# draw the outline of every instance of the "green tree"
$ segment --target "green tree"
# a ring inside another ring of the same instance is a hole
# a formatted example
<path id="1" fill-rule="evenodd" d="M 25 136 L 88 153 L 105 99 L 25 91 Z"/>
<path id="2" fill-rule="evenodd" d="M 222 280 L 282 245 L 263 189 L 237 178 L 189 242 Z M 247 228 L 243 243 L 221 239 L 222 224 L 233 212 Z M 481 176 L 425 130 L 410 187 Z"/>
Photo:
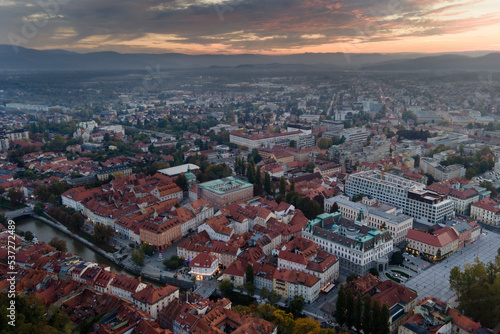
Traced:
<path id="1" fill-rule="evenodd" d="M 292 178 L 290 188 L 290 192 L 295 192 L 295 180 L 293 179 Z"/>
<path id="2" fill-rule="evenodd" d="M 131 260 L 135 262 L 138 266 L 143 266 L 144 264 L 144 257 L 145 259 L 144 253 L 142 249 L 133 249 L 131 253 Z"/>
<path id="3" fill-rule="evenodd" d="M 269 295 L 268 300 L 271 305 L 275 305 L 281 300 L 281 296 L 274 290 L 273 289 Z"/>
<path id="4" fill-rule="evenodd" d="M 355 302 L 354 297 L 351 290 L 348 290 L 346 296 L 346 323 L 349 330 L 351 330 L 355 323 Z"/>
<path id="5" fill-rule="evenodd" d="M 234 291 L 234 285 L 230 280 L 226 279 L 225 279 L 219 284 L 219 288 L 221 292 L 224 297 L 229 298 L 231 297 Z"/>
<path id="6" fill-rule="evenodd" d="M 152 256 L 155 250 L 153 245 L 145 243 L 144 242 L 141 246 L 141 248 L 145 255 Z"/>
<path id="7" fill-rule="evenodd" d="M 380 319 L 381 315 L 381 310 L 380 303 L 377 299 L 373 301 L 372 309 L 371 324 L 372 330 L 372 334 L 382 334 L 381 331 L 380 325 L 381 321 Z"/>
<path id="8" fill-rule="evenodd" d="M 281 176 L 280 181 L 279 190 L 279 194 L 285 195 L 286 191 L 286 181 L 284 177 L 285 176 Z"/>
<path id="9" fill-rule="evenodd" d="M 498 192 L 496 187 L 489 181 L 484 181 L 480 183 L 480 187 L 481 187 L 485 188 L 491 192 L 490 196 L 491 198 L 495 198 L 498 196 Z"/>
<path id="10" fill-rule="evenodd" d="M 84 224 L 84 218 L 80 213 L 76 212 L 74 212 L 71 217 L 70 225 L 70 229 L 75 232 L 80 231 Z"/>
<path id="11" fill-rule="evenodd" d="M 350 273 L 352 274 L 349 274 L 346 280 L 347 282 L 348 283 L 358 278 L 360 276 L 354 273 Z"/>
<path id="12" fill-rule="evenodd" d="M 368 294 L 364 299 L 363 302 L 363 306 L 362 325 L 362 329 L 364 334 L 373 334 L 371 324 L 372 322 L 371 317 L 372 311 L 371 298 Z"/>
<path id="13" fill-rule="evenodd" d="M 254 284 L 251 282 L 245 282 L 245 289 L 251 297 L 252 296 L 256 293 L 255 292 L 256 288 Z"/>
<path id="14" fill-rule="evenodd" d="M 370 268 L 369 273 L 375 276 L 379 276 L 379 271 L 375 268 Z"/>
<path id="15" fill-rule="evenodd" d="M 32 232 L 30 231 L 26 231 L 24 235 L 25 240 L 31 242 L 33 240 L 34 236 Z"/>
<path id="16" fill-rule="evenodd" d="M 11 205 L 11 208 L 17 208 L 17 207 L 25 202 L 25 199 L 22 191 L 19 190 L 14 188 L 10 188 L 7 196 L 9 197 Z"/>
<path id="17" fill-rule="evenodd" d="M 342 326 L 346 323 L 347 319 L 346 315 L 347 307 L 347 297 L 344 289 L 344 285 L 342 283 L 339 288 L 339 290 L 336 305 L 336 309 L 334 313 L 334 316 L 338 324 Z"/>
<path id="18" fill-rule="evenodd" d="M 333 140 L 328 138 L 322 138 L 318 141 L 317 146 L 321 149 L 327 149 L 333 145 Z"/>
<path id="19" fill-rule="evenodd" d="M 175 182 L 179 187 L 180 188 L 184 191 L 186 191 L 188 188 L 188 184 L 187 179 L 185 175 L 186 174 L 179 174 L 175 181 Z"/>
<path id="20" fill-rule="evenodd" d="M 63 240 L 57 237 L 54 237 L 50 240 L 49 245 L 55 248 L 59 251 L 63 252 L 67 252 L 67 246 L 66 241 Z"/>
<path id="21" fill-rule="evenodd" d="M 268 288 L 264 287 L 263 287 L 260 292 L 260 296 L 262 299 L 266 299 L 269 296 L 270 292 Z"/>
<path id="22" fill-rule="evenodd" d="M 114 231 L 112 227 L 102 224 L 98 223 L 94 225 L 94 239 L 96 244 L 103 245 L 108 244 L 109 240 L 113 237 L 114 233 Z"/>
<path id="23" fill-rule="evenodd" d="M 313 162 L 310 162 L 306 164 L 305 171 L 311 173 L 315 172 L 314 171 L 315 165 Z"/>
<path id="24" fill-rule="evenodd" d="M 254 184 L 255 182 L 255 173 L 254 164 L 250 162 L 247 168 L 247 174 L 248 182 Z"/>
<path id="25" fill-rule="evenodd" d="M 301 296 L 295 295 L 293 299 L 290 302 L 289 309 L 294 316 L 295 318 L 299 317 L 302 313 L 304 306 L 305 302 L 303 297 Z"/>
<path id="26" fill-rule="evenodd" d="M 362 296 L 358 294 L 358 295 L 355 302 L 354 308 L 354 312 L 353 318 L 354 318 L 353 322 L 357 332 L 359 333 L 362 329 L 362 323 L 363 317 L 362 319 L 363 306 L 363 302 L 361 297 Z"/>
<path id="27" fill-rule="evenodd" d="M 264 189 L 267 194 L 271 194 L 271 182 L 269 173 L 266 170 L 264 180 Z"/>
<path id="28" fill-rule="evenodd" d="M 45 202 L 47 202 L 50 195 L 51 194 L 47 186 L 43 185 L 39 185 L 33 192 L 34 196 L 40 201 Z"/>
<path id="29" fill-rule="evenodd" d="M 254 283 L 254 270 L 252 264 L 248 264 L 246 268 L 246 282 Z"/>
<path id="30" fill-rule="evenodd" d="M 260 318 L 261 318 L 268 321 L 273 321 L 273 314 L 275 310 L 277 309 L 269 304 L 265 303 L 266 304 L 261 304 L 257 306 L 256 312 Z"/>
<path id="31" fill-rule="evenodd" d="M 42 203 L 38 202 L 37 202 L 34 207 L 34 213 L 37 215 L 42 215 L 43 213 L 43 211 L 45 207 Z"/>
<path id="32" fill-rule="evenodd" d="M 382 306 L 381 314 L 380 318 L 379 331 L 380 334 L 390 334 L 390 311 L 386 303 L 385 305 L 385 302 Z"/>
<path id="33" fill-rule="evenodd" d="M 457 294 L 459 305 L 458 309 L 464 312 L 465 315 L 472 317 L 475 321 L 479 321 L 484 327 L 493 328 L 500 320 L 500 303 L 497 302 L 500 300 L 500 253 L 494 260 L 486 265 L 477 258 L 473 264 L 466 263 L 463 270 L 458 267 L 454 267 L 450 272 L 449 280 L 451 289 Z"/>
<path id="34" fill-rule="evenodd" d="M 401 251 L 397 251 L 393 253 L 391 257 L 391 264 L 396 265 L 400 265 L 404 263 L 404 257 Z"/>
<path id="35" fill-rule="evenodd" d="M 256 170 L 255 179 L 255 184 L 257 185 L 261 185 L 262 183 L 261 169 L 260 166 L 257 166 Z"/>

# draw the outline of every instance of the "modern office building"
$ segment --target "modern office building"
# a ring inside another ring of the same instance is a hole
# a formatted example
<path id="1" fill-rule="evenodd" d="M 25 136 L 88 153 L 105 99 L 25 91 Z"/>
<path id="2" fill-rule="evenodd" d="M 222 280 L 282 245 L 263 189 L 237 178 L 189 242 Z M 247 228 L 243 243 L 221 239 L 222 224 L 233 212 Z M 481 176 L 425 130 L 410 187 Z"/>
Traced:
<path id="1" fill-rule="evenodd" d="M 404 213 L 414 218 L 419 222 L 433 224 L 442 222 L 454 216 L 454 202 L 446 196 L 430 190 L 425 189 L 425 185 L 421 183 L 413 181 L 394 175 L 375 170 L 351 174 L 345 184 L 346 194 L 351 197 L 360 194 L 366 195 L 383 202 L 391 204 L 403 209 Z"/>

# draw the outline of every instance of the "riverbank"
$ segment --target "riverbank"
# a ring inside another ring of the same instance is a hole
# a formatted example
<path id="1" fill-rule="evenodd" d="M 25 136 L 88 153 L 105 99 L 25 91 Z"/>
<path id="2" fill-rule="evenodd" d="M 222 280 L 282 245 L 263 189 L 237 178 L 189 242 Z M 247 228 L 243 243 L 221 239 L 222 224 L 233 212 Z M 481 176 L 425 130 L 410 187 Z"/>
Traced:
<path id="1" fill-rule="evenodd" d="M 135 276 L 141 276 L 142 278 L 155 284 L 168 284 L 177 286 L 186 289 L 191 289 L 194 284 L 190 279 L 189 281 L 172 277 L 174 273 L 165 271 L 158 268 L 155 270 L 148 270 L 151 272 L 143 272 L 143 270 L 149 268 L 142 268 L 129 263 L 123 263 L 127 261 L 121 261 L 116 258 L 115 254 L 120 252 L 112 253 L 108 253 L 94 244 L 67 229 L 65 226 L 58 222 L 55 222 L 35 214 L 31 215 L 32 220 L 45 224 L 69 237 L 113 264 L 113 267 L 125 270 L 126 272 Z M 94 261 L 99 263 L 99 259 L 94 259 Z M 162 262 L 157 264 L 161 266 Z M 75 255 L 79 255 L 76 251 Z M 104 263 L 106 265 L 110 265 L 105 263 Z"/>

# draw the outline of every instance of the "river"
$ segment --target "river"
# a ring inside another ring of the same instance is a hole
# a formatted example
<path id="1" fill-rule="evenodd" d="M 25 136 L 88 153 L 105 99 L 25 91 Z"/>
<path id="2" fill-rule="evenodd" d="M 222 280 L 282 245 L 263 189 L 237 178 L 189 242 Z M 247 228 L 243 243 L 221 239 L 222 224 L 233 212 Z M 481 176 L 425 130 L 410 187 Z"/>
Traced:
<path id="1" fill-rule="evenodd" d="M 81 243 L 49 225 L 30 217 L 31 218 L 17 219 L 16 222 L 16 227 L 22 232 L 31 231 L 36 236 L 38 240 L 48 244 L 53 237 L 57 237 L 65 241 L 69 252 L 79 256 L 85 260 L 107 265 L 110 266 L 112 271 L 123 274 L 127 272 L 123 269 L 115 264 Z"/>

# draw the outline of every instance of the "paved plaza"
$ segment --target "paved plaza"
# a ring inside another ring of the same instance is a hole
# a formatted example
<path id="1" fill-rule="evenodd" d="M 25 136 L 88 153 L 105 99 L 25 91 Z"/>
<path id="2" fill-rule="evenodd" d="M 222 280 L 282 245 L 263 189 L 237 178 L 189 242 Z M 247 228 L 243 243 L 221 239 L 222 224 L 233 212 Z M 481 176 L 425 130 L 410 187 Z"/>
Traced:
<path id="1" fill-rule="evenodd" d="M 449 281 L 449 273 L 453 267 L 458 266 L 463 269 L 465 263 L 473 263 L 477 256 L 484 263 L 494 260 L 500 247 L 500 234 L 489 231 L 487 231 L 474 243 L 461 250 L 454 253 L 447 259 L 442 262 L 437 264 L 422 272 L 417 276 L 407 281 L 404 285 L 417 291 L 420 299 L 427 297 L 435 297 L 449 303 L 453 306 L 456 306 L 454 301 L 455 297 L 454 292 L 450 290 Z"/>

